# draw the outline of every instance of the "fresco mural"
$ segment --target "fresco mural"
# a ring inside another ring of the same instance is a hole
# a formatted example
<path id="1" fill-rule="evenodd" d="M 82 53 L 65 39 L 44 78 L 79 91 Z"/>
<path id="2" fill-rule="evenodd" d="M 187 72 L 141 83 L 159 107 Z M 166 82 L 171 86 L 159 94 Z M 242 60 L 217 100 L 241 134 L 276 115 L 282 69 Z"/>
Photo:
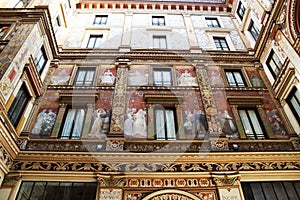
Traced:
<path id="1" fill-rule="evenodd" d="M 70 79 L 73 68 L 73 66 L 59 66 L 61 67 L 57 68 L 54 74 L 51 79 L 51 84 L 56 85 L 67 85 L 69 80 Z"/>
<path id="2" fill-rule="evenodd" d="M 194 70 L 193 67 L 185 66 L 181 67 L 176 67 L 176 74 L 179 87 L 180 86 L 198 86 L 196 79 L 196 75 Z"/>
<path id="3" fill-rule="evenodd" d="M 145 101 L 143 97 L 143 91 L 128 91 L 127 94 L 127 108 L 125 116 L 124 127 L 124 133 L 125 137 L 130 138 L 146 138 L 147 136 L 147 116 L 146 105 Z"/>
<path id="4" fill-rule="evenodd" d="M 250 79 L 251 83 L 253 87 L 260 87 L 264 88 L 265 86 L 265 85 L 263 81 L 260 77 L 259 73 L 255 70 L 248 70 L 247 72 L 248 76 Z"/>
<path id="5" fill-rule="evenodd" d="M 137 86 L 148 85 L 149 71 L 148 66 L 133 65 L 132 67 L 131 65 L 128 75 L 128 84 L 132 86 Z"/>
<path id="6" fill-rule="evenodd" d="M 226 109 L 222 111 L 219 111 L 219 114 L 221 122 L 222 132 L 224 133 L 227 138 L 232 139 L 238 139 L 239 137 L 239 135 L 237 127 L 233 117 L 231 113 L 230 114 L 228 113 L 232 111 L 230 109 Z"/>
<path id="7" fill-rule="evenodd" d="M 207 72 L 210 79 L 210 83 L 212 87 L 224 87 L 224 84 L 223 79 L 221 75 L 218 67 L 209 67 L 211 68 L 207 69 Z"/>
<path id="8" fill-rule="evenodd" d="M 45 138 L 50 137 L 57 116 L 59 104 L 59 92 L 61 91 L 55 90 L 57 91 L 49 90 L 48 90 L 41 103 L 41 106 L 38 112 L 36 120 L 31 131 L 30 137 L 33 138 Z"/>
<path id="9" fill-rule="evenodd" d="M 185 92 L 184 96 L 183 109 L 182 113 L 183 115 L 183 123 L 185 134 L 186 139 L 192 139 L 196 138 L 199 139 L 203 139 L 208 133 L 208 126 L 206 118 L 206 115 L 203 108 L 202 101 L 198 93 L 197 92 L 192 90 L 193 91 L 189 91 Z"/>
<path id="10" fill-rule="evenodd" d="M 57 114 L 57 110 L 55 111 L 51 109 L 42 109 L 42 110 L 38 115 L 35 123 L 33 128 L 31 132 L 32 136 L 41 137 L 49 137 L 50 135 L 56 119 Z"/>
<path id="11" fill-rule="evenodd" d="M 106 134 L 108 134 L 110 126 L 111 115 L 111 111 L 112 99 L 113 91 L 109 90 L 101 90 L 103 91 L 99 91 L 99 99 L 96 101 L 95 106 L 95 110 L 93 111 L 91 123 L 90 127 L 89 138 L 104 138 Z"/>
<path id="12" fill-rule="evenodd" d="M 266 91 L 264 94 L 264 107 L 266 115 L 271 126 L 273 132 L 277 138 L 287 138 L 289 137 L 287 132 L 284 126 L 282 121 L 279 116 L 278 112 L 275 107 L 273 102 L 270 96 Z"/>
<path id="13" fill-rule="evenodd" d="M 114 85 L 115 81 L 116 70 L 115 70 L 114 66 L 101 66 L 100 69 L 100 76 L 98 78 L 98 83 L 102 85 Z"/>

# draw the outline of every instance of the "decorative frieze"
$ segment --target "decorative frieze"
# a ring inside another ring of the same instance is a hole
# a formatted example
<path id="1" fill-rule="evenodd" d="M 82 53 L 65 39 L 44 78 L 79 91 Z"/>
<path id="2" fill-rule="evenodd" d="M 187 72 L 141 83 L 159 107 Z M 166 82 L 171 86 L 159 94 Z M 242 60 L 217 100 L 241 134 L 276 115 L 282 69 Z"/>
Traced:
<path id="1" fill-rule="evenodd" d="M 15 160 L 10 169 L 13 170 L 24 170 L 33 171 L 37 170 L 42 171 L 63 171 L 86 172 L 209 172 L 216 171 L 214 172 L 223 171 L 251 171 L 290 170 L 300 170 L 300 162 L 287 162 L 283 161 L 263 162 L 218 162 L 184 163 L 137 163 L 133 162 L 129 163 L 103 163 L 95 162 L 91 163 L 81 162 L 69 162 L 35 161 L 21 161 Z"/>

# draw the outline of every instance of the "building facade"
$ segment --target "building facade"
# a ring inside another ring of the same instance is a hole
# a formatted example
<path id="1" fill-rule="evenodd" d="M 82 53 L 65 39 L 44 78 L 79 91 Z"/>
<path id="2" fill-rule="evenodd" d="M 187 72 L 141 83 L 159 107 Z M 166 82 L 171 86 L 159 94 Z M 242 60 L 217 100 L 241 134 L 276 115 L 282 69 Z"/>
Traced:
<path id="1" fill-rule="evenodd" d="M 296 0 L 199 0 L 182 1 L 176 0 L 154 1 L 60 0 L 2 1 L 0 3 L 0 106 L 1 112 L 0 133 L 0 195 L 2 199 L 80 199 L 123 200 L 190 199 L 194 200 L 290 199 L 300 199 L 300 157 L 299 148 L 300 120 L 299 17 L 300 2 Z"/>

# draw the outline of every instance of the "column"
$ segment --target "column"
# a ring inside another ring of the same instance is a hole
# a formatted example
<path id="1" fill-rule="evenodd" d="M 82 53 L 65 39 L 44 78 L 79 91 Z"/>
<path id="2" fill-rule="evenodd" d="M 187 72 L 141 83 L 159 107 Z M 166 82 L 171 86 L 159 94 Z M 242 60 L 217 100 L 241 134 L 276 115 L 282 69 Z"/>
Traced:
<path id="1" fill-rule="evenodd" d="M 196 71 L 197 77 L 199 80 L 200 93 L 201 93 L 203 105 L 206 115 L 210 137 L 218 137 L 222 134 L 222 130 L 220 120 L 216 106 L 215 102 L 213 98 L 213 94 L 212 89 L 209 83 L 208 75 L 205 66 L 198 66 L 200 65 L 196 66 Z"/>
<path id="2" fill-rule="evenodd" d="M 128 68 L 130 64 L 128 59 L 121 59 L 123 60 L 118 60 L 117 65 L 117 75 L 112 105 L 112 111 L 111 122 L 110 131 L 108 135 L 108 137 L 124 137 L 124 131 L 123 129 L 126 110 L 127 88 Z"/>
<path id="3" fill-rule="evenodd" d="M 196 49 L 200 50 L 200 49 L 197 39 L 194 29 L 192 21 L 191 16 L 190 14 L 183 14 L 183 18 L 184 20 L 185 26 L 187 33 L 188 38 L 191 50 L 192 49 Z"/>
<path id="4" fill-rule="evenodd" d="M 233 115 L 234 118 L 236 122 L 237 128 L 239 133 L 240 139 L 247 139 L 242 123 L 240 117 L 238 113 L 237 105 L 230 105 Z"/>
<path id="5" fill-rule="evenodd" d="M 133 16 L 132 12 L 130 11 L 131 12 L 126 12 L 125 14 L 125 18 L 124 22 L 122 38 L 120 49 L 124 50 L 124 51 L 128 50 L 128 51 L 130 50 L 131 34 L 131 27 Z"/>

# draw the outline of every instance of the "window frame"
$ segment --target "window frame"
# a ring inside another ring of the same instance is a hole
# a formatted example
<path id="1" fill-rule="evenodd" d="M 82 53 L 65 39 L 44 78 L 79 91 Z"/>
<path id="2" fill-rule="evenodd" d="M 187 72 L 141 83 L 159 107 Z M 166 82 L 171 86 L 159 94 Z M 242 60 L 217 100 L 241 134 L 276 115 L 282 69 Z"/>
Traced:
<path id="1" fill-rule="evenodd" d="M 221 28 L 220 22 L 219 21 L 217 17 L 205 17 L 205 19 L 207 27 L 212 28 Z M 217 23 L 212 23 L 215 22 Z M 211 23 L 208 23 L 209 22 Z"/>
<path id="2" fill-rule="evenodd" d="M 86 67 L 82 66 L 77 68 L 73 83 L 73 86 L 93 86 L 95 81 L 96 69 L 95 67 Z M 77 80 L 79 76 L 80 71 L 81 72 L 85 72 L 84 77 L 82 81 L 82 84 L 79 83 L 78 84 L 79 80 Z M 89 81 L 86 80 L 87 76 L 87 73 L 89 72 L 93 72 L 93 75 L 92 80 L 87 80 Z M 90 83 L 88 84 L 87 82 L 88 82 Z"/>
<path id="3" fill-rule="evenodd" d="M 68 105 L 64 114 L 63 121 L 64 123 L 62 124 L 59 136 L 59 140 L 60 139 L 78 140 L 81 139 L 84 128 L 85 120 L 87 116 L 87 110 L 86 106 L 77 106 L 75 107 L 69 106 Z M 81 111 L 85 112 L 81 123 L 81 129 L 79 133 L 74 133 L 74 128 L 77 124 L 78 127 L 78 122 L 76 123 Z M 72 124 L 70 125 L 71 129 L 72 130 L 68 130 L 68 128 L 69 124 L 66 124 L 69 116 L 70 120 Z M 72 116 L 71 110 L 75 110 L 75 114 Z M 66 129 L 66 133 L 64 133 L 65 129 Z M 69 114 L 70 112 L 70 116 Z"/>
<path id="4" fill-rule="evenodd" d="M 93 25 L 107 25 L 108 17 L 108 15 L 95 15 L 94 22 L 93 20 Z M 99 19 L 99 20 L 96 19 L 100 18 Z"/>
<path id="5" fill-rule="evenodd" d="M 224 69 L 224 71 L 229 88 L 230 87 L 235 87 L 240 88 L 247 87 L 247 84 L 244 77 L 243 73 L 241 69 Z M 234 86 L 229 80 L 228 73 L 231 73 L 234 80 Z M 240 76 L 242 83 L 240 83 L 237 79 L 237 78 L 234 73 L 238 73 Z"/>
<path id="6" fill-rule="evenodd" d="M 152 82 L 154 86 L 173 86 L 173 79 L 172 68 L 164 67 L 156 67 L 152 69 Z M 160 84 L 158 83 L 159 81 L 155 79 L 155 72 L 160 72 L 161 74 L 161 81 L 162 83 Z M 167 80 L 164 80 L 163 72 L 168 72 L 169 74 L 170 81 L 169 85 Z"/>
<path id="7" fill-rule="evenodd" d="M 241 124 L 244 132 L 247 139 L 257 140 L 261 140 L 268 139 L 263 123 L 259 114 L 256 108 L 242 107 L 243 108 L 238 108 L 238 114 L 241 121 Z M 243 118 L 240 111 L 245 111 L 248 122 L 250 122 L 250 127 L 252 131 L 252 133 L 247 133 L 244 122 L 245 123 L 247 122 L 243 121 Z M 257 123 L 259 124 L 259 129 L 263 132 L 261 133 L 257 133 L 257 126 L 254 125 L 254 119 L 250 117 L 249 111 L 251 111 L 255 114 L 256 122 Z"/>
<path id="8" fill-rule="evenodd" d="M 160 105 L 161 106 L 154 106 L 153 113 L 154 111 L 154 127 L 155 139 L 158 140 L 176 140 L 178 139 L 178 135 L 177 133 L 178 129 L 178 125 L 176 111 L 176 107 L 164 106 L 163 105 L 162 108 L 158 108 L 162 106 Z M 164 111 L 163 112 L 164 127 L 163 134 L 164 132 L 164 137 L 158 137 L 157 125 L 155 125 L 159 122 L 157 120 L 156 114 L 158 110 Z M 166 111 L 172 111 L 172 114 L 174 127 L 173 128 L 174 131 L 173 134 L 168 131 L 168 127 L 167 124 L 171 124 L 169 120 L 172 120 L 172 119 L 168 119 L 167 114 L 166 116 Z"/>
<path id="9" fill-rule="evenodd" d="M 157 26 L 161 27 L 162 26 L 166 26 L 166 23 L 165 16 L 152 16 L 151 20 L 152 26 Z M 157 22 L 154 21 L 154 19 L 157 19 Z M 162 20 L 162 24 L 161 22 Z"/>
<path id="10" fill-rule="evenodd" d="M 287 101 L 289 107 L 298 123 L 300 126 L 300 91 L 294 86 L 288 96 L 286 100 L 286 103 Z M 295 102 L 299 108 L 298 112 L 297 110 L 291 101 L 292 101 L 292 98 L 294 98 L 296 102 Z M 298 96 L 295 94 L 298 93 Z"/>
<path id="11" fill-rule="evenodd" d="M 96 48 L 100 48 L 102 44 L 103 40 L 103 34 L 90 34 L 87 42 L 86 48 L 92 48 L 92 49 Z M 95 41 L 93 42 L 91 42 L 91 38 L 92 39 L 95 38 Z M 100 40 L 99 44 L 98 41 L 98 40 Z M 92 45 L 89 43 L 93 43 Z M 97 42 L 98 44 L 96 47 Z"/>
<path id="12" fill-rule="evenodd" d="M 230 48 L 225 36 L 223 37 L 217 36 L 213 36 L 213 39 L 215 46 L 217 50 L 226 51 L 230 51 Z M 226 46 L 221 45 L 223 44 L 226 44 Z M 218 46 L 217 44 L 218 42 Z"/>
<path id="13" fill-rule="evenodd" d="M 256 25 L 253 20 L 251 20 L 249 25 L 248 30 L 252 36 L 255 41 L 257 41 L 258 37 L 259 37 L 260 31 Z"/>
<path id="14" fill-rule="evenodd" d="M 48 59 L 45 48 L 43 47 L 45 46 L 42 46 L 39 51 L 37 55 L 36 55 L 34 59 L 34 63 L 39 74 L 40 75 L 41 75 L 48 61 Z M 41 63 L 42 60 L 42 65 Z"/>
<path id="15" fill-rule="evenodd" d="M 277 55 L 273 49 L 270 52 L 266 61 L 266 65 L 267 65 L 269 71 L 274 79 L 276 79 L 277 76 L 280 72 L 282 68 L 283 64 L 280 59 L 278 55 Z M 275 63 L 276 59 L 279 61 L 279 66 L 277 62 L 276 61 Z M 273 64 L 274 62 L 274 65 L 271 65 L 271 60 Z M 275 69 L 272 68 L 274 67 Z M 277 72 L 275 71 L 278 70 Z"/>
<path id="16" fill-rule="evenodd" d="M 167 39 L 166 35 L 153 35 L 152 39 L 153 41 L 153 48 L 156 49 L 167 49 Z M 155 40 L 158 40 L 158 46 L 154 45 L 156 44 Z M 165 45 L 162 45 L 163 44 Z"/>
<path id="17" fill-rule="evenodd" d="M 24 113 L 29 102 L 31 98 L 30 94 L 25 84 L 26 83 L 23 83 L 18 91 L 18 92 L 13 101 L 7 113 L 7 115 L 10 120 L 12 124 L 15 128 L 17 127 L 21 118 Z"/>
<path id="18" fill-rule="evenodd" d="M 244 16 L 246 12 L 246 8 L 242 2 L 240 0 L 237 8 L 237 11 L 236 12 L 241 21 L 243 21 Z"/>

